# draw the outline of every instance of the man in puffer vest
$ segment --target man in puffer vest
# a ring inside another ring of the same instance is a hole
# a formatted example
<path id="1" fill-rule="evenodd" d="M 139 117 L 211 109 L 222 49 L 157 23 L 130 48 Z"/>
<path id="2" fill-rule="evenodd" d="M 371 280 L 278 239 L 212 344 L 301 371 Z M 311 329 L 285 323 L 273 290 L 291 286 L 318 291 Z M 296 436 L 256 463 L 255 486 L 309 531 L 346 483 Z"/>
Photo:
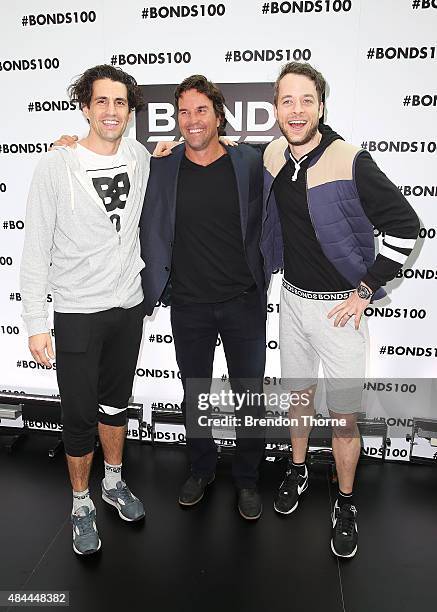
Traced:
<path id="1" fill-rule="evenodd" d="M 309 64 L 293 62 L 284 66 L 275 84 L 275 112 L 283 137 L 269 144 L 264 153 L 265 177 L 265 203 L 261 244 L 267 277 L 276 268 L 285 268 L 280 306 L 281 377 L 289 390 L 300 394 L 299 405 L 290 407 L 290 416 L 299 425 L 291 428 L 292 455 L 274 504 L 275 510 L 281 514 L 290 514 L 297 508 L 300 495 L 308 488 L 308 473 L 305 460 L 310 430 L 310 416 L 314 415 L 314 398 L 320 361 L 324 372 L 327 405 L 333 424 L 332 446 L 338 475 L 339 490 L 333 510 L 331 549 L 338 557 L 353 557 L 357 550 L 358 540 L 353 488 L 356 467 L 360 453 L 360 438 L 357 426 L 357 413 L 361 410 L 362 388 L 366 362 L 367 326 L 362 314 L 371 301 L 385 296 L 383 286 L 395 277 L 412 250 L 420 228 L 418 217 L 399 190 L 380 170 L 367 152 L 349 144 L 327 126 L 319 123 L 324 109 L 325 78 Z M 384 233 L 383 247 L 375 258 L 373 225 Z"/>

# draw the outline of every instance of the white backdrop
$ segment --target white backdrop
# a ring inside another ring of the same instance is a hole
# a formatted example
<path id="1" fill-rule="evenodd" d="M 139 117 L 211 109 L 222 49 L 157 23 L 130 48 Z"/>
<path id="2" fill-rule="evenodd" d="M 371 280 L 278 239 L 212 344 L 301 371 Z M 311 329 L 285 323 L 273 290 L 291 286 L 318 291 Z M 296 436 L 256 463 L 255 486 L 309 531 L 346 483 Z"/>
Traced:
<path id="1" fill-rule="evenodd" d="M 367 312 L 370 330 L 369 378 L 432 379 L 436 374 L 437 350 L 435 305 L 437 224 L 435 166 L 437 155 L 436 89 L 437 43 L 437 0 L 309 0 L 293 2 L 262 2 L 258 0 L 228 0 L 197 3 L 187 0 L 179 5 L 162 2 L 95 0 L 87 3 L 74 0 L 18 0 L 1 16 L 0 31 L 1 134 L 0 139 L 0 389 L 57 394 L 55 372 L 36 368 L 27 349 L 27 338 L 20 318 L 19 275 L 26 197 L 33 170 L 42 151 L 61 133 L 85 135 L 88 127 L 80 112 L 68 106 L 66 89 L 73 77 L 96 63 L 114 63 L 133 75 L 141 85 L 176 84 L 190 74 L 201 73 L 218 83 L 271 83 L 287 59 L 306 58 L 325 75 L 329 84 L 326 122 L 353 144 L 366 146 L 385 173 L 401 188 L 419 214 L 423 227 L 418 245 L 407 264 L 404 279 L 398 278 L 389 285 L 389 296 Z M 152 404 L 180 404 L 181 390 L 172 342 L 168 309 L 159 307 L 147 322 L 134 388 L 135 401 L 144 402 L 147 418 Z M 430 386 L 414 379 L 415 391 L 394 389 L 386 392 L 393 415 L 399 407 L 399 414 L 423 416 L 434 414 Z M 278 311 L 280 272 L 274 278 L 269 297 L 268 341 L 266 376 L 279 378 Z M 225 360 L 218 346 L 214 374 L 219 377 L 226 374 Z M 128 136 L 136 137 L 135 118 L 130 125 Z M 405 439 L 394 442 L 404 448 Z"/>

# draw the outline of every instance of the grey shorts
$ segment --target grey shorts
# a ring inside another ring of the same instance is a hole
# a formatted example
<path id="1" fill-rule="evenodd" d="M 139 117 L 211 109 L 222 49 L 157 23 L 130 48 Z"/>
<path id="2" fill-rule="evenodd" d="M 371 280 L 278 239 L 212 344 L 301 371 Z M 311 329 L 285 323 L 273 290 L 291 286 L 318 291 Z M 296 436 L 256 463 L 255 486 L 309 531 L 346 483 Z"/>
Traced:
<path id="1" fill-rule="evenodd" d="M 293 292 L 296 288 L 285 281 L 281 289 L 280 308 L 280 331 L 279 340 L 280 348 L 282 385 L 287 387 L 291 391 L 301 391 L 317 384 L 320 362 L 323 369 L 327 406 L 330 411 L 345 414 L 361 411 L 362 395 L 366 366 L 368 339 L 367 321 L 362 317 L 359 330 L 355 330 L 353 317 L 344 327 L 334 327 L 334 318 L 327 319 L 328 312 L 345 299 L 322 299 L 327 295 L 311 293 L 312 298 L 300 297 L 306 293 L 298 290 L 299 295 Z"/>

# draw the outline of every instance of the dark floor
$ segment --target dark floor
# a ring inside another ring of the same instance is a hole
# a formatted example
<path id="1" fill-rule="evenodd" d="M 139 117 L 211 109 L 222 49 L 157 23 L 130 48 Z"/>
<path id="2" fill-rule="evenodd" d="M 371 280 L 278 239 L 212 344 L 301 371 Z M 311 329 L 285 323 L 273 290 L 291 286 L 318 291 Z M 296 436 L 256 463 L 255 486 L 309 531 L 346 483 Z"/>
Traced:
<path id="1" fill-rule="evenodd" d="M 354 560 L 338 562 L 330 550 L 330 510 L 333 492 L 327 467 L 322 466 L 312 469 L 309 489 L 295 514 L 283 518 L 274 513 L 271 497 L 282 477 L 283 462 L 263 462 L 261 487 L 264 503 L 264 515 L 254 524 L 243 520 L 237 512 L 227 457 L 220 461 L 216 480 L 199 506 L 188 510 L 181 509 L 176 501 L 179 487 L 186 475 L 184 448 L 142 446 L 135 443 L 128 443 L 123 474 L 133 491 L 146 502 L 147 517 L 143 524 L 134 525 L 121 521 L 116 510 L 103 503 L 99 496 L 102 458 L 97 455 L 91 485 L 102 543 L 102 551 L 91 557 L 79 558 L 72 551 L 69 518 L 71 502 L 62 455 L 50 460 L 44 450 L 49 445 L 46 437 L 32 436 L 10 456 L 0 449 L 0 590 L 69 590 L 71 611 L 215 612 L 219 611 L 260 612 L 274 610 L 340 612 L 418 612 L 435 610 L 435 585 L 437 573 L 437 471 L 434 467 L 398 464 L 366 464 L 359 468 L 356 502 L 359 513 L 360 547 Z"/>

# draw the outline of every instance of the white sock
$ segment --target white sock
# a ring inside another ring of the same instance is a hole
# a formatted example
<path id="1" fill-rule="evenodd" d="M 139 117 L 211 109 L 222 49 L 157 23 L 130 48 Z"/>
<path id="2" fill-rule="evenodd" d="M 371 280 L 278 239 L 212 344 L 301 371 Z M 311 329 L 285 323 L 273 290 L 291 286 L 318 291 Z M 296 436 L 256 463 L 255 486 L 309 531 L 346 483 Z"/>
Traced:
<path id="1" fill-rule="evenodd" d="M 117 482 L 121 481 L 121 474 L 122 464 L 114 465 L 108 464 L 105 460 L 104 464 L 105 468 L 105 472 L 104 485 L 107 490 L 116 488 Z"/>
<path id="2" fill-rule="evenodd" d="M 90 497 L 88 488 L 81 492 L 73 491 L 73 504 L 72 513 L 75 513 L 80 507 L 85 506 L 89 507 L 90 512 L 95 509 L 94 505 Z"/>

